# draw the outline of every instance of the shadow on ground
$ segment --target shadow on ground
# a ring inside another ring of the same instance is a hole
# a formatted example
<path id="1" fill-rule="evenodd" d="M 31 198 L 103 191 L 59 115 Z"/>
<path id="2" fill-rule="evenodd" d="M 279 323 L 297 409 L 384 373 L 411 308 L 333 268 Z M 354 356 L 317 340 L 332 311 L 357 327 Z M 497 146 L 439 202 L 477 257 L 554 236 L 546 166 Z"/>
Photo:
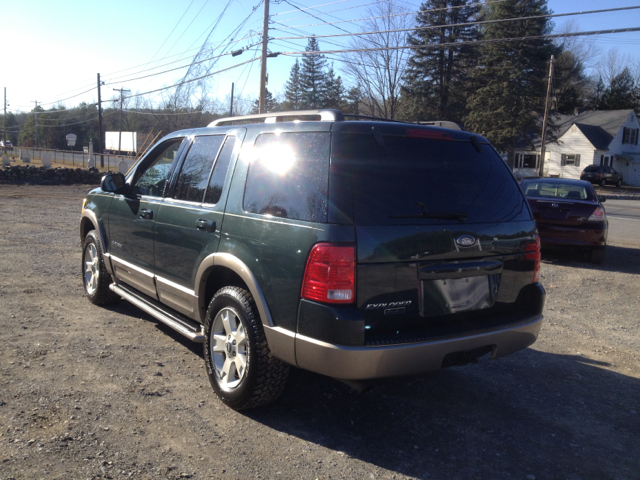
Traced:
<path id="1" fill-rule="evenodd" d="M 600 265 L 590 263 L 588 254 L 585 250 L 577 248 L 563 248 L 545 247 L 542 251 L 542 262 L 551 264 L 595 270 L 636 274 L 640 274 L 640 249 L 609 245 L 608 244 L 604 263 Z"/>
<path id="2" fill-rule="evenodd" d="M 529 349 L 510 357 L 446 370 L 421 378 L 397 379 L 378 384 L 366 393 L 359 394 L 337 381 L 295 369 L 287 389 L 278 403 L 260 410 L 247 412 L 247 416 L 276 430 L 392 471 L 418 478 L 453 478 L 466 479 L 505 478 L 572 479 L 638 478 L 640 460 L 637 455 L 629 455 L 629 446 L 637 443 L 640 426 L 638 411 L 640 394 L 640 383 L 637 379 L 606 370 L 606 364 L 577 355 L 554 355 Z"/>

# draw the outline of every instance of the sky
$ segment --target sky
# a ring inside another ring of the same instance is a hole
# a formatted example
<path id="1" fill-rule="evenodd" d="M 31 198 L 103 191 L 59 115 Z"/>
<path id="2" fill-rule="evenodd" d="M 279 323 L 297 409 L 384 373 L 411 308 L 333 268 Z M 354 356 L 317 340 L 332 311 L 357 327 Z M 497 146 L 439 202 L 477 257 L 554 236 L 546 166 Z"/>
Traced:
<path id="1" fill-rule="evenodd" d="M 4 50 L 0 71 L 0 86 L 6 88 L 7 112 L 32 111 L 36 101 L 46 109 L 62 104 L 69 108 L 84 102 L 97 102 L 97 73 L 101 73 L 103 102 L 120 94 L 112 89 L 129 88 L 127 95 L 147 92 L 175 84 L 183 79 L 187 68 L 176 69 L 190 64 L 208 37 L 210 46 L 227 42 L 245 38 L 227 47 L 228 51 L 251 47 L 241 55 L 221 57 L 212 71 L 228 69 L 209 78 L 210 96 L 222 99 L 231 92 L 231 84 L 235 83 L 235 94 L 254 99 L 258 97 L 260 60 L 234 67 L 259 55 L 259 47 L 250 46 L 260 41 L 264 8 L 259 0 L 233 0 L 221 18 L 222 11 L 228 0 L 112 0 L 105 2 L 90 0 L 22 0 L 9 3 L 3 7 L 3 19 L 0 29 Z M 378 7 L 381 1 L 369 0 L 270 0 L 270 14 L 273 27 L 295 26 L 298 31 L 269 29 L 270 38 L 309 34 L 324 35 L 358 31 L 363 22 L 347 22 L 331 25 L 316 25 L 320 23 L 359 19 L 369 16 L 367 10 Z M 580 31 L 640 27 L 640 10 L 635 10 L 553 18 L 557 31 L 568 21 L 573 21 Z M 611 48 L 640 61 L 640 31 L 590 37 L 603 55 Z M 639 5 L 638 0 L 548 0 L 549 7 L 555 14 Z M 276 94 L 282 92 L 296 57 L 282 55 L 268 60 L 269 90 Z M 270 52 L 304 51 L 307 39 L 297 40 L 273 40 L 269 42 Z M 334 44 L 349 46 L 349 36 L 319 40 L 321 50 L 341 48 Z M 419 9 L 420 0 L 393 0 L 410 13 Z M 341 63 L 335 60 L 334 69 L 349 83 Z M 163 92 L 154 92 L 143 97 L 155 102 L 162 98 Z M 137 80 L 133 79 L 170 69 L 177 70 Z M 246 19 L 246 23 L 234 36 L 228 37 Z"/>

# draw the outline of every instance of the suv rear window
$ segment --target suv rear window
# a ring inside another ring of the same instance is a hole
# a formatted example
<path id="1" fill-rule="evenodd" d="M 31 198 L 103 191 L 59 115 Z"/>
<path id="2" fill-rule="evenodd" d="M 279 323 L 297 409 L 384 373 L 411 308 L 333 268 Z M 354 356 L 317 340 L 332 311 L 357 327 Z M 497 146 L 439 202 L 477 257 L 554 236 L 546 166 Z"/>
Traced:
<path id="1" fill-rule="evenodd" d="M 370 134 L 335 134 L 331 160 L 342 163 L 351 174 L 354 206 L 354 220 L 359 225 L 464 224 L 530 220 L 530 215 L 520 189 L 503 161 L 489 145 L 482 145 L 480 154 L 469 142 L 458 142 L 384 135 L 384 145 L 379 145 Z M 419 215 L 458 213 L 465 217 L 462 222 L 455 218 L 421 218 Z"/>
<path id="2" fill-rule="evenodd" d="M 589 166 L 584 169 L 584 172 L 595 173 L 593 172 L 598 172 L 599 168 L 598 166 Z"/>
<path id="3" fill-rule="evenodd" d="M 246 183 L 243 206 L 247 212 L 323 223 L 327 221 L 327 202 L 329 167 L 330 134 L 325 132 L 296 132 L 297 133 L 262 134 L 257 138 L 253 150 Z"/>

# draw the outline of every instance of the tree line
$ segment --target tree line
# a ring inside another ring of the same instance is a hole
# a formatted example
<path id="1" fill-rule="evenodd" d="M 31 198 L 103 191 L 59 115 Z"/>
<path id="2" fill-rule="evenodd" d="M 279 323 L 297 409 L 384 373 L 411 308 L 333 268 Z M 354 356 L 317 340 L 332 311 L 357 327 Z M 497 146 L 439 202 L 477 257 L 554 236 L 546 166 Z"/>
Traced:
<path id="1" fill-rule="evenodd" d="M 351 52 L 340 54 L 323 54 L 317 38 L 309 38 L 305 54 L 294 63 L 282 91 L 274 94 L 267 89 L 266 112 L 328 108 L 339 109 L 346 113 L 377 116 L 408 121 L 450 120 L 485 136 L 512 159 L 516 138 L 525 139 L 540 128 L 540 114 L 544 108 L 550 58 L 555 56 L 552 113 L 571 113 L 578 109 L 635 109 L 640 112 L 640 70 L 638 62 L 611 51 L 596 64 L 592 63 L 600 54 L 591 42 L 573 37 L 556 41 L 545 37 L 554 27 L 546 0 L 515 0 L 479 5 L 476 0 L 424 0 L 417 15 L 407 15 L 408 11 L 394 0 L 369 6 L 369 19 L 362 24 L 362 32 L 376 32 L 353 37 L 350 41 Z M 187 93 L 176 94 L 153 107 L 139 97 L 127 100 L 122 115 L 115 100 L 104 111 L 104 130 L 170 133 L 178 129 L 205 126 L 214 119 L 229 114 L 229 100 L 208 100 L 205 94 L 194 102 Z M 87 145 L 89 137 L 97 142 L 97 105 L 82 104 L 73 108 L 58 106 L 45 111 L 38 107 L 40 146 L 67 149 L 64 134 L 76 133 L 79 145 Z M 35 141 L 35 112 L 6 115 L 11 140 L 20 145 L 33 145 Z M 258 101 L 234 97 L 234 115 L 258 112 Z M 565 34 L 577 31 L 577 25 L 565 24 Z M 506 38 L 523 38 L 518 41 L 502 41 Z M 335 71 L 336 63 L 346 80 Z M 549 133 L 553 137 L 553 116 Z M 587 76 L 588 68 L 597 73 Z"/>

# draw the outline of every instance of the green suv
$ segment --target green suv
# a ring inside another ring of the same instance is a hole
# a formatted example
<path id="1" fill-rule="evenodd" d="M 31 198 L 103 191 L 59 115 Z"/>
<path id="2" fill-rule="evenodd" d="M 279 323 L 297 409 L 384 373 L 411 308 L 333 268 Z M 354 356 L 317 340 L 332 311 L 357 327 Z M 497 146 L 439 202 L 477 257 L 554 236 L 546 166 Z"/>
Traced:
<path id="1" fill-rule="evenodd" d="M 221 119 L 204 128 L 174 132 L 161 140 L 125 175 L 109 174 L 86 198 L 81 214 L 82 274 L 86 296 L 97 305 L 124 298 L 193 341 L 204 343 L 204 356 L 211 385 L 222 401 L 236 410 L 268 404 L 281 394 L 291 365 L 330 376 L 356 387 L 377 378 L 416 374 L 471 362 L 489 353 L 493 359 L 527 347 L 535 341 L 540 330 L 545 293 L 540 283 L 540 248 L 535 222 L 519 185 L 498 154 L 484 138 L 468 132 L 343 114 L 336 109 L 259 115 Z"/>

